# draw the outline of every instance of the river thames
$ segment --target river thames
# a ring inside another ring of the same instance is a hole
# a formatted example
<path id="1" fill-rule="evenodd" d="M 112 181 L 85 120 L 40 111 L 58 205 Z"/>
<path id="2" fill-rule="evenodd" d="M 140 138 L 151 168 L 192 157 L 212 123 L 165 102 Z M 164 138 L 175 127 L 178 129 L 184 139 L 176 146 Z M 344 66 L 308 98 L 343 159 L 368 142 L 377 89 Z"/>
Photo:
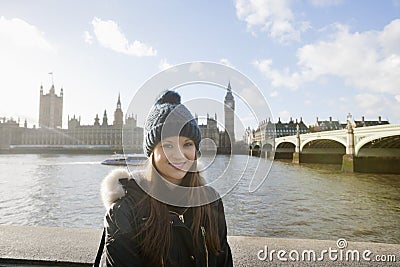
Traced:
<path id="1" fill-rule="evenodd" d="M 289 162 L 274 161 L 265 182 L 254 192 L 249 192 L 249 179 L 241 179 L 233 189 L 223 197 L 227 221 L 229 235 L 257 236 L 287 238 L 325 239 L 334 240 L 344 238 L 349 241 L 364 241 L 400 244 L 400 175 L 360 173 L 341 173 L 339 165 L 325 165 L 309 164 L 295 165 Z M 0 225 L 52 226 L 78 228 L 101 228 L 105 210 L 102 204 L 99 192 L 101 181 L 108 172 L 116 167 L 105 166 L 100 163 L 107 155 L 56 155 L 17 154 L 13 155 L 0 155 Z M 248 166 L 257 166 L 259 158 L 249 158 L 244 155 L 234 155 L 231 159 L 232 166 L 241 166 L 242 162 L 247 162 Z M 220 172 L 222 165 L 229 157 L 220 155 L 206 172 L 211 175 Z M 228 175 L 233 175 L 241 171 L 233 168 Z"/>

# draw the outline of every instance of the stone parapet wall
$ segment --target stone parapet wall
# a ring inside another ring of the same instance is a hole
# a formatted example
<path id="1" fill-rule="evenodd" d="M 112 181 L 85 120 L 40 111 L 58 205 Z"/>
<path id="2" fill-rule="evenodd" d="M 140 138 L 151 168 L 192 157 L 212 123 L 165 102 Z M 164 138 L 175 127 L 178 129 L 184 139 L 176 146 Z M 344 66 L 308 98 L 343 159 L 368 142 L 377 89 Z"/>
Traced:
<path id="1" fill-rule="evenodd" d="M 235 236 L 229 236 L 228 240 L 231 246 L 235 267 L 250 266 L 400 266 L 400 244 L 390 244 L 359 242 L 348 242 L 344 249 L 338 249 L 337 241 L 294 239 Z M 101 230 L 46 227 L 14 226 L 0 226 L 0 266 L 92 266 L 101 236 Z M 375 262 L 375 255 L 388 257 L 392 254 L 397 262 Z M 351 260 L 351 253 L 357 250 L 360 254 L 360 261 L 345 260 L 347 252 Z M 316 261 L 309 260 L 308 256 L 311 250 L 316 252 Z M 371 261 L 364 260 L 361 255 L 366 251 L 370 251 L 367 256 Z M 299 254 L 300 261 L 293 261 L 292 258 L 296 258 L 296 250 Z M 331 250 L 331 257 L 337 256 L 336 261 L 329 258 L 329 250 Z M 324 260 L 320 261 L 321 254 L 325 249 Z M 306 253 L 305 260 L 301 260 L 303 253 Z M 341 252 L 343 259 L 339 259 Z M 333 253 L 334 249 L 338 252 Z"/>

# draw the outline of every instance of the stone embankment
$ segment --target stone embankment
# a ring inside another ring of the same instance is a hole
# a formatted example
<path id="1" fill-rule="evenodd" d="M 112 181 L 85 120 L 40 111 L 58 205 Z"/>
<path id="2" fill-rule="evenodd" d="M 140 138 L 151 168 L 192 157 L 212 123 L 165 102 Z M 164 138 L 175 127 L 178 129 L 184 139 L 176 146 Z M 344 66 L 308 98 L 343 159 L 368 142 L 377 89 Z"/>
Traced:
<path id="1" fill-rule="evenodd" d="M 234 266 L 240 267 L 245 266 L 353 266 L 400 266 L 400 244 L 390 244 L 359 242 L 347 242 L 341 239 L 341 242 L 325 240 L 270 238 L 259 237 L 229 236 L 228 240 L 231 247 L 234 260 Z M 101 230 L 89 229 L 56 228 L 48 227 L 11 226 L 0 226 L 0 266 L 92 266 L 101 236 Z"/>

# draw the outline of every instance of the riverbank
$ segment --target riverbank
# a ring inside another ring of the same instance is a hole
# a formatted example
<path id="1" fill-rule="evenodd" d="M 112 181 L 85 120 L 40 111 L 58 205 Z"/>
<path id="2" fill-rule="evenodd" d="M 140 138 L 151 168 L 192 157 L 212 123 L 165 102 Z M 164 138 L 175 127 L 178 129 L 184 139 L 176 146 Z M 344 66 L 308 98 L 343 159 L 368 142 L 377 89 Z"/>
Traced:
<path id="1" fill-rule="evenodd" d="M 400 266 L 400 244 L 390 244 L 359 242 L 348 242 L 345 248 L 339 250 L 338 246 L 344 246 L 344 242 L 337 244 L 338 241 L 302 239 L 289 239 L 239 236 L 229 236 L 228 240 L 231 246 L 235 267 L 250 266 L 333 266 Z M 9 226 L 0 226 L 0 266 L 89 266 L 93 263 L 101 236 L 101 230 L 51 227 Z M 386 262 L 377 262 L 377 255 L 381 261 L 384 257 Z M 298 252 L 299 261 L 293 261 L 297 256 Z M 314 261 L 312 251 L 316 252 Z M 355 260 L 358 252 L 359 261 Z M 342 260 L 339 259 L 342 253 Z"/>
<path id="2" fill-rule="evenodd" d="M 4 148 L 0 149 L 0 154 L 8 155 L 19 154 L 56 154 L 54 155 L 61 154 L 59 155 L 67 154 L 86 155 L 90 155 L 94 154 L 95 155 L 106 154 L 110 155 L 116 153 L 120 154 L 123 153 L 122 148 L 95 146 L 89 148 L 86 146 L 82 147 L 76 146 L 65 147 L 61 146 L 44 146 L 32 147 L 24 146 L 26 147 Z"/>

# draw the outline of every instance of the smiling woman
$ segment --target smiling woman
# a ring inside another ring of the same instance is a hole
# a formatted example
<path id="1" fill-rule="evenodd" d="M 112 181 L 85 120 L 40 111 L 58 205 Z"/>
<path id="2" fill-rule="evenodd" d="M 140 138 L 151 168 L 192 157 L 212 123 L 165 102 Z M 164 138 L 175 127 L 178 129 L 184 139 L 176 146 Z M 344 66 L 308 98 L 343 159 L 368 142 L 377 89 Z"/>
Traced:
<path id="1" fill-rule="evenodd" d="M 231 252 L 227 239 L 227 230 L 223 204 L 217 192 L 212 188 L 206 185 L 197 168 L 197 155 L 201 138 L 201 134 L 198 124 L 190 112 L 180 101 L 180 95 L 172 91 L 166 91 L 160 96 L 148 115 L 145 126 L 145 140 L 144 149 L 148 159 L 147 165 L 140 172 L 130 173 L 124 170 L 113 171 L 102 183 L 102 191 L 103 201 L 108 211 L 105 218 L 105 229 L 102 242 L 95 265 L 108 266 L 233 266 Z M 165 200 L 161 195 L 168 195 L 179 200 L 181 205 Z"/>
<path id="2" fill-rule="evenodd" d="M 179 185 L 186 174 L 193 166 L 196 155 L 196 150 L 194 142 L 190 139 L 186 137 L 178 136 L 180 137 L 170 137 L 166 138 L 159 143 L 155 148 L 153 152 L 154 158 L 154 164 L 160 174 L 167 180 L 172 183 Z"/>

